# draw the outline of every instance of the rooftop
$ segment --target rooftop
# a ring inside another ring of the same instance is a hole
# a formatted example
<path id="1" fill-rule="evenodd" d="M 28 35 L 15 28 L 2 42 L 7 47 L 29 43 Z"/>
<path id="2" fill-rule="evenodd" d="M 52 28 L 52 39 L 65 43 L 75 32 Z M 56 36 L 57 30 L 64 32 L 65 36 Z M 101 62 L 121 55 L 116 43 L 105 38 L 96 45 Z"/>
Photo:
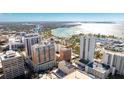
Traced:
<path id="1" fill-rule="evenodd" d="M 63 64 L 65 66 L 69 69 L 74 68 L 74 66 L 69 62 L 62 60 L 64 61 L 59 62 L 59 65 Z"/>
<path id="2" fill-rule="evenodd" d="M 58 79 L 58 77 L 52 73 L 48 74 L 45 74 L 40 77 L 40 79 Z"/>
<path id="3" fill-rule="evenodd" d="M 87 75 L 83 73 L 78 70 L 75 71 L 64 77 L 64 79 L 93 79 Z"/>
<path id="4" fill-rule="evenodd" d="M 54 45 L 49 42 L 41 41 L 43 42 L 39 44 L 35 44 L 31 47 L 35 47 L 35 48 L 39 47 L 50 46 Z"/>
<path id="5" fill-rule="evenodd" d="M 83 35 L 85 34 L 82 35 L 80 34 L 81 37 L 91 38 L 95 38 L 96 37 L 92 34 L 87 34 Z"/>
<path id="6" fill-rule="evenodd" d="M 106 64 L 102 63 L 90 62 L 92 63 L 87 64 L 87 66 L 91 67 L 91 68 L 96 70 L 102 73 L 104 73 L 111 68 L 110 67 L 110 66 Z"/>
<path id="7" fill-rule="evenodd" d="M 61 47 L 60 50 L 63 51 L 71 51 L 71 48 L 63 47 Z"/>
<path id="8" fill-rule="evenodd" d="M 28 33 L 28 35 L 27 33 L 25 37 L 27 38 L 31 37 L 29 38 L 36 36 L 36 37 L 40 35 L 37 33 Z"/>
<path id="9" fill-rule="evenodd" d="M 39 79 L 52 79 L 46 74 L 45 74 Z"/>
<path id="10" fill-rule="evenodd" d="M 53 72 L 57 77 L 62 78 L 66 76 L 67 74 L 60 70 L 61 69 L 57 69 L 54 71 Z"/>
<path id="11" fill-rule="evenodd" d="M 19 54 L 20 53 L 10 50 L 5 53 L 6 54 L 1 55 L 1 59 L 2 61 L 7 60 L 13 58 L 22 56 Z"/>
<path id="12" fill-rule="evenodd" d="M 89 61 L 84 59 L 80 59 L 79 61 L 84 64 L 86 65 L 90 62 Z"/>
<path id="13" fill-rule="evenodd" d="M 107 50 L 105 50 L 105 53 L 108 53 L 113 55 L 124 56 L 124 52 L 119 52 Z"/>
<path id="14" fill-rule="evenodd" d="M 23 45 L 23 43 L 19 42 L 10 42 L 6 45 L 16 45 L 14 44 L 19 45 Z"/>

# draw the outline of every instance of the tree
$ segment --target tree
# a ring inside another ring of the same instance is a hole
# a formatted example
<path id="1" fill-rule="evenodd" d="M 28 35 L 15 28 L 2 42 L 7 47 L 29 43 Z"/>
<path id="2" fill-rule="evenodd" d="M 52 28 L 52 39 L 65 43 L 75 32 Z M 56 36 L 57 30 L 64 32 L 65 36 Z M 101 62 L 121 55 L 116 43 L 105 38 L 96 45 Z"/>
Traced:
<path id="1" fill-rule="evenodd" d="M 95 52 L 95 58 L 98 59 L 102 59 L 103 54 L 102 54 L 100 50 L 96 51 Z"/>

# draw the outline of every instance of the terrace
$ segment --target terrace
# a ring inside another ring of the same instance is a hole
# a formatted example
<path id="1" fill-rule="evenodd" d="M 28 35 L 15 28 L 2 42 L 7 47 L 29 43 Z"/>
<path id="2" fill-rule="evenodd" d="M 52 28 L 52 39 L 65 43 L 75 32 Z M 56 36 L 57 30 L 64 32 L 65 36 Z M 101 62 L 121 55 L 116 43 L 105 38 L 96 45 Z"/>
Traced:
<path id="1" fill-rule="evenodd" d="M 90 62 L 89 61 L 84 59 L 80 59 L 79 61 L 84 64 L 86 65 Z"/>

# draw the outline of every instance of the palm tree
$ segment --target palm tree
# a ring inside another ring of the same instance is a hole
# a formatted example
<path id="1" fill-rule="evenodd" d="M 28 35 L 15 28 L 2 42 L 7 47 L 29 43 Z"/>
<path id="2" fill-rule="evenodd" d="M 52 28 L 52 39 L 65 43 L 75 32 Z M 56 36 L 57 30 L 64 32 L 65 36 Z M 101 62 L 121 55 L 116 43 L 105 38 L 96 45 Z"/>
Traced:
<path id="1" fill-rule="evenodd" d="M 95 52 L 95 58 L 97 59 L 101 59 L 103 55 L 100 50 L 96 51 Z"/>

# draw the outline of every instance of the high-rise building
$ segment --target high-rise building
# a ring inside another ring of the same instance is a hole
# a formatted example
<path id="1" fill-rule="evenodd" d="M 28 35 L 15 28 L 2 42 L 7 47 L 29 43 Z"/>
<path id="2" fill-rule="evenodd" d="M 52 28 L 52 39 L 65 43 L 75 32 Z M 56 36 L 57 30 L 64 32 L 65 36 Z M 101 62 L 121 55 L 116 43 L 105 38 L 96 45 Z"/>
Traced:
<path id="1" fill-rule="evenodd" d="M 48 43 L 43 42 L 42 44 L 36 44 L 32 46 L 32 60 L 35 71 L 38 71 L 48 69 L 54 66 L 55 66 L 55 48 L 54 44 L 52 44 L 49 42 L 50 43 L 46 42 Z"/>
<path id="2" fill-rule="evenodd" d="M 24 37 L 22 36 L 26 36 L 26 32 L 20 32 L 16 34 L 19 34 L 17 35 Z"/>
<path id="3" fill-rule="evenodd" d="M 37 33 L 30 33 L 32 34 L 27 34 L 25 37 L 25 44 L 26 54 L 30 59 L 32 55 L 32 48 L 31 50 L 32 45 L 37 44 L 41 42 L 41 38 L 39 34 Z"/>
<path id="4" fill-rule="evenodd" d="M 60 58 L 61 60 L 70 61 L 71 59 L 71 48 L 62 47 L 60 50 Z"/>
<path id="5" fill-rule="evenodd" d="M 55 49 L 56 53 L 60 53 L 60 49 L 65 46 L 63 46 L 63 45 L 55 43 Z"/>
<path id="6" fill-rule="evenodd" d="M 7 45 L 9 48 L 9 50 L 16 50 L 20 48 L 24 48 L 24 44 L 21 40 L 22 35 L 21 37 L 10 36 L 9 41 Z"/>
<path id="7" fill-rule="evenodd" d="M 85 36 L 81 35 L 80 38 L 80 59 L 83 59 L 88 60 L 92 62 L 93 62 L 94 53 L 95 49 L 95 44 L 96 40 L 94 36 L 92 35 L 83 35 Z"/>
<path id="8" fill-rule="evenodd" d="M 24 74 L 24 69 L 25 71 L 24 65 L 24 61 L 21 55 L 17 52 L 11 50 L 9 51 L 8 51 L 4 54 L 1 56 L 1 60 L 3 69 L 4 77 L 7 79 L 15 78 L 16 77 Z"/>
<path id="9" fill-rule="evenodd" d="M 20 42 L 9 42 L 8 45 L 9 45 L 9 49 L 12 50 L 16 50 L 20 48 L 24 48 L 24 44 Z"/>
<path id="10" fill-rule="evenodd" d="M 103 59 L 103 63 L 108 64 L 112 67 L 114 67 L 117 71 L 119 73 L 123 75 L 124 75 L 124 53 L 111 51 L 107 50 L 104 51 Z"/>

